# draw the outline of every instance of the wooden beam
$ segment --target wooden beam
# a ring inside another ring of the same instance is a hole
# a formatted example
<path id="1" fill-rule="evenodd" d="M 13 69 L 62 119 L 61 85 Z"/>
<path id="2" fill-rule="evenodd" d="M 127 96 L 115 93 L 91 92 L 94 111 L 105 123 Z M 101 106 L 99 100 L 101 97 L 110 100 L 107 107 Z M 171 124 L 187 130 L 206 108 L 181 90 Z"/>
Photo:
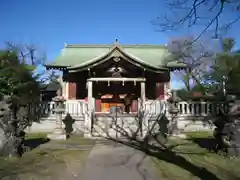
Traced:
<path id="1" fill-rule="evenodd" d="M 89 78 L 88 81 L 104 82 L 113 81 L 117 82 L 115 81 L 123 82 L 121 81 L 128 82 L 144 82 L 147 80 L 144 78 L 123 78 L 125 77 L 121 78 L 114 78 L 112 77 L 102 78 L 98 77 L 100 78 Z"/>

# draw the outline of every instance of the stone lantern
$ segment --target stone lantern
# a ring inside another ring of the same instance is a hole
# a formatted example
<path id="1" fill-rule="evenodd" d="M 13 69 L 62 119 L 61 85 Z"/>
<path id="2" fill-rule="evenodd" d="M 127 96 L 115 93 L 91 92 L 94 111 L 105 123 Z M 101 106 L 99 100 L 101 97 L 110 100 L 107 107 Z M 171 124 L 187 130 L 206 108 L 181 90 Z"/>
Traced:
<path id="1" fill-rule="evenodd" d="M 64 128 L 63 127 L 62 115 L 65 111 L 65 107 L 64 103 L 65 101 L 64 97 L 59 94 L 61 94 L 58 90 L 58 95 L 52 99 L 55 102 L 54 106 L 55 104 L 53 111 L 55 113 L 56 117 L 56 124 L 55 128 L 52 133 L 47 136 L 49 139 L 58 140 L 66 140 L 67 138 L 66 132 Z"/>
<path id="2" fill-rule="evenodd" d="M 184 138 L 187 136 L 185 134 L 181 134 L 179 129 L 177 116 L 179 112 L 179 110 L 177 106 L 177 104 L 179 101 L 179 99 L 176 94 L 176 91 L 172 91 L 172 95 L 171 96 L 168 100 L 169 106 L 167 107 L 169 107 L 168 111 L 171 116 L 169 127 L 169 134 L 173 136 L 176 136 Z"/>

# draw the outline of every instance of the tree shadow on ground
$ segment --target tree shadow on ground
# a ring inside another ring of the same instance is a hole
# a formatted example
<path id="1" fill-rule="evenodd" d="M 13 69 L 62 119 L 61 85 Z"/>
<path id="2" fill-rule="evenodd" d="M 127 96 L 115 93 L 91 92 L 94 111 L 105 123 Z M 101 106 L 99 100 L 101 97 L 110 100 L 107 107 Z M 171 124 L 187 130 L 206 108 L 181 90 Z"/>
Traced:
<path id="1" fill-rule="evenodd" d="M 187 139 L 187 140 L 191 141 L 199 146 L 199 147 L 204 148 L 210 151 L 210 149 L 211 151 L 214 145 L 216 140 L 212 137 L 205 137 L 207 138 L 199 137 L 191 137 Z"/>
<path id="2" fill-rule="evenodd" d="M 176 146 L 171 146 L 168 148 L 156 147 L 158 146 L 148 144 L 147 147 L 145 142 L 140 140 L 135 140 L 128 141 L 111 138 L 108 138 L 108 139 L 116 142 L 133 148 L 141 151 L 145 153 L 150 156 L 154 157 L 162 161 L 164 161 L 175 165 L 186 170 L 195 176 L 203 180 L 209 179 L 214 180 L 220 180 L 217 176 L 206 169 L 207 168 L 200 167 L 190 162 L 182 156 L 180 155 L 183 154 L 187 154 L 204 155 L 204 153 L 199 153 L 183 152 L 175 151 L 171 150 Z"/>
<path id="3" fill-rule="evenodd" d="M 24 146 L 30 149 L 31 150 L 36 148 L 43 144 L 47 143 L 51 140 L 47 138 L 34 138 L 32 139 L 28 139 L 24 140 Z"/>
<path id="4" fill-rule="evenodd" d="M 159 160 L 172 164 L 181 168 L 189 172 L 200 179 L 204 180 L 208 179 L 215 180 L 220 180 L 215 174 L 207 170 L 206 168 L 198 166 L 191 162 L 182 155 L 196 155 L 203 156 L 207 154 L 207 152 L 200 151 L 198 152 L 190 152 L 182 150 L 173 149 L 179 146 L 187 145 L 190 143 L 186 142 L 180 144 L 180 143 L 172 145 L 166 144 L 167 140 L 163 133 L 160 129 L 161 124 L 168 119 L 165 115 L 160 115 L 151 126 L 149 130 L 147 135 L 143 138 L 139 138 L 138 136 L 133 136 L 134 133 L 128 134 L 123 127 L 118 127 L 116 130 L 121 133 L 123 138 L 116 138 L 109 136 L 106 138 L 113 141 L 133 148 L 141 151 L 148 155 L 156 158 Z M 158 133 L 154 133 L 157 129 Z M 143 122 L 141 119 L 138 121 Z M 135 131 L 138 132 L 139 130 Z"/>
<path id="5" fill-rule="evenodd" d="M 116 137 L 112 135 L 107 131 L 105 132 L 101 125 L 94 124 L 94 131 L 97 131 L 96 125 L 101 131 L 107 133 L 104 137 L 116 143 L 122 144 L 143 152 L 149 156 L 154 157 L 159 160 L 171 164 L 187 171 L 197 178 L 204 180 L 208 179 L 215 180 L 221 180 L 217 175 L 206 168 L 198 164 L 194 164 L 191 159 L 187 157 L 188 155 L 201 156 L 208 156 L 209 152 L 201 150 L 194 151 L 190 151 L 184 148 L 182 149 L 177 147 L 182 147 L 194 144 L 190 141 L 181 141 L 184 143 L 176 143 L 173 145 L 169 144 L 164 132 L 165 130 L 169 136 L 169 123 L 170 125 L 170 130 L 174 132 L 175 131 L 173 121 L 168 118 L 165 113 L 160 114 L 157 116 L 153 116 L 149 113 L 140 111 L 137 116 L 135 120 L 136 124 L 139 125 L 136 130 L 134 127 L 133 129 L 131 124 L 126 123 L 122 126 L 117 123 L 118 119 L 113 117 L 114 126 L 110 127 L 113 129 L 120 135 Z M 211 139 L 209 143 L 208 139 L 202 143 L 201 139 L 192 139 L 192 141 L 204 147 L 208 147 L 212 144 Z M 147 135 L 143 134 L 144 125 L 146 117 L 148 119 L 147 130 Z M 229 174 L 229 178 L 231 175 L 231 179 L 239 179 L 233 174 Z M 131 131 L 126 130 L 130 129 Z M 109 114 L 109 118 L 111 117 Z"/>

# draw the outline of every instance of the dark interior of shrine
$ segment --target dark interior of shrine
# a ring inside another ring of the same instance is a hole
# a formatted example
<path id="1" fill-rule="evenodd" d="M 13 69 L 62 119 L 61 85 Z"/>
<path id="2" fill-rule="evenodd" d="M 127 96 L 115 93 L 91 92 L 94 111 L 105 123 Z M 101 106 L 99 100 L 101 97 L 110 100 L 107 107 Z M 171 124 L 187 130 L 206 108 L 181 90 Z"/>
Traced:
<path id="1" fill-rule="evenodd" d="M 98 98 L 103 95 L 106 94 L 134 94 L 134 99 L 136 99 L 140 97 L 141 96 L 140 92 L 141 90 L 140 86 L 140 82 L 136 82 L 136 84 L 133 82 L 107 82 L 94 82 L 93 85 L 93 96 L 94 98 Z M 88 96 L 87 92 L 88 94 L 86 83 L 86 79 L 85 81 L 79 82 L 76 83 L 76 99 L 84 99 Z M 145 91 L 146 93 L 146 98 L 151 99 L 155 99 L 156 97 L 155 86 L 156 88 L 156 83 L 150 79 L 148 80 L 147 78 L 146 83 L 146 87 Z"/>
<path id="2" fill-rule="evenodd" d="M 101 102 L 112 103 L 110 102 L 119 103 L 123 103 L 123 100 L 124 96 L 132 94 L 132 99 L 137 100 L 140 96 L 140 83 L 138 82 L 134 83 L 134 82 L 96 82 L 94 83 L 93 84 L 93 97 L 96 99 L 100 99 L 103 101 Z"/>
<path id="3" fill-rule="evenodd" d="M 113 108 L 117 107 L 115 106 L 121 107 L 123 111 L 126 111 L 125 106 L 126 108 L 125 100 L 126 98 L 130 98 L 131 110 L 129 111 L 134 112 L 138 111 L 137 110 L 137 101 L 140 96 L 141 91 L 140 88 L 140 84 L 139 82 L 133 83 L 135 82 L 94 82 L 93 85 L 93 96 L 96 100 L 95 105 L 96 112 L 109 112 L 112 106 Z"/>

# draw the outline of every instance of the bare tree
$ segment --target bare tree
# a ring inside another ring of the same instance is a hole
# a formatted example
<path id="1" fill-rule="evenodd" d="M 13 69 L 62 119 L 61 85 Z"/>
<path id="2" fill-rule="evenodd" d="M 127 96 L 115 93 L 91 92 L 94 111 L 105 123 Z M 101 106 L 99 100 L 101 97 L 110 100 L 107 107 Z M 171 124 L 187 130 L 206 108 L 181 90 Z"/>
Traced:
<path id="1" fill-rule="evenodd" d="M 163 16 L 157 18 L 157 20 L 153 23 L 161 28 L 159 29 L 163 31 L 171 30 L 175 30 L 185 26 L 190 27 L 199 26 L 203 29 L 196 39 L 200 38 L 206 31 L 213 31 L 214 37 L 219 37 L 220 34 L 224 32 L 230 28 L 239 21 L 240 17 L 240 0 L 166 0 L 167 12 Z"/>
<path id="2" fill-rule="evenodd" d="M 40 52 L 39 48 L 32 44 L 28 45 L 29 44 L 18 44 L 13 42 L 7 41 L 6 43 L 7 49 L 12 50 L 10 51 L 15 51 L 17 52 L 19 56 L 19 60 L 23 63 L 28 64 L 35 66 L 40 64 L 44 64 L 44 63 L 46 59 L 46 54 L 42 52 Z"/>
<path id="3" fill-rule="evenodd" d="M 179 72 L 180 78 L 184 83 L 187 90 L 190 91 L 191 89 L 191 83 L 190 83 L 193 79 L 193 83 L 200 85 L 201 85 L 201 82 L 203 74 L 212 62 L 214 56 L 214 52 L 206 47 L 206 45 L 200 42 L 196 42 L 192 43 L 194 39 L 194 37 L 182 37 L 184 38 L 180 38 L 174 39 L 169 41 L 168 46 L 168 50 L 171 54 L 169 58 L 165 60 L 168 62 L 175 61 L 186 64 L 189 68 L 183 70 Z"/>
<path id="4" fill-rule="evenodd" d="M 35 68 L 39 65 L 44 65 L 46 60 L 46 54 L 39 49 L 36 45 L 30 44 L 20 44 L 8 41 L 6 42 L 6 46 L 8 50 L 17 52 L 19 57 L 18 57 L 21 63 L 27 64 Z M 35 73 L 34 74 L 36 78 L 41 83 L 55 82 L 58 76 L 55 71 L 47 70 L 43 68 L 42 70 Z"/>

